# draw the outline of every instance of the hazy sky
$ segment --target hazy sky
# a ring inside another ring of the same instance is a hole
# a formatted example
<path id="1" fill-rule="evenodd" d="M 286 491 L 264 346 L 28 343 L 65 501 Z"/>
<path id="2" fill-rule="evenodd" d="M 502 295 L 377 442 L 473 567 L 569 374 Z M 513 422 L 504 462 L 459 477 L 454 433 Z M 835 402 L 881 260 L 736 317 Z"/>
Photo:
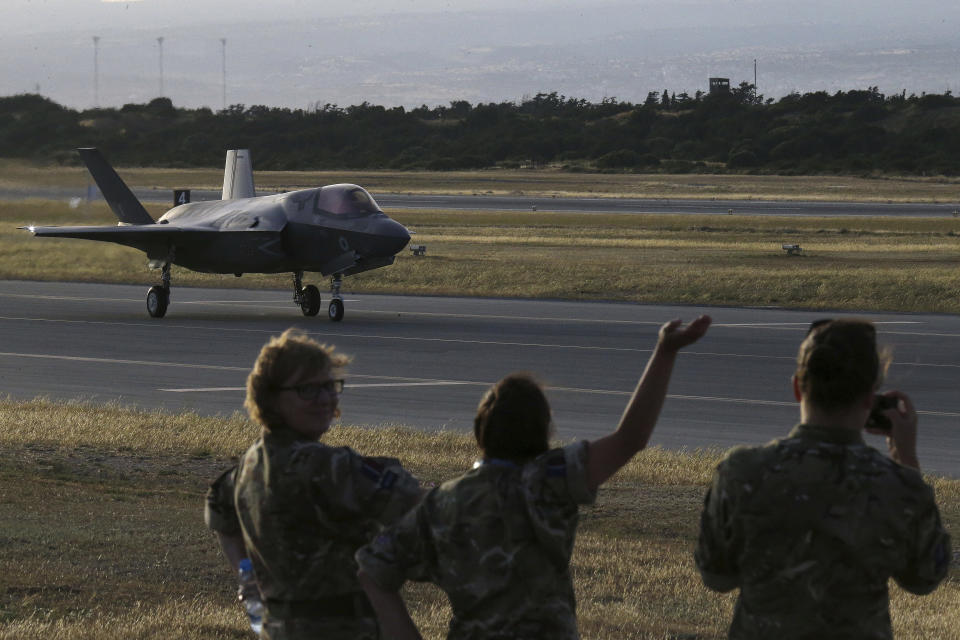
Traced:
<path id="1" fill-rule="evenodd" d="M 704 89 L 708 75 L 730 76 L 732 83 L 753 79 L 752 60 L 759 59 L 758 86 L 769 97 L 779 98 L 791 91 L 858 89 L 876 85 L 886 92 L 960 92 L 960 2 L 953 0 L 634 0 L 263 0 L 254 3 L 242 0 L 0 0 L 0 95 L 37 91 L 71 107 L 118 106 L 127 102 L 145 102 L 162 92 L 180 106 L 222 106 L 221 38 L 227 38 L 227 103 L 299 107 L 328 102 L 345 106 L 366 100 L 375 104 L 415 106 L 465 99 L 471 102 L 513 100 L 545 90 L 595 100 L 610 96 L 640 102 L 650 90 L 694 91 Z M 100 37 L 95 77 L 93 36 Z"/>
<path id="2" fill-rule="evenodd" d="M 614 0 L 423 0 L 160 0 L 0 0 L 4 13 L 0 34 L 102 28 L 156 28 L 199 23 L 222 23 L 362 15 L 377 16 L 406 13 L 448 14 L 469 11 L 539 11 L 548 14 L 573 10 L 589 13 L 605 6 L 631 7 L 648 20 L 652 28 L 717 23 L 737 24 L 744 26 L 780 21 L 797 22 L 867 24 L 908 27 L 949 22 L 959 28 L 960 4 L 950 0 L 789 0 Z"/>

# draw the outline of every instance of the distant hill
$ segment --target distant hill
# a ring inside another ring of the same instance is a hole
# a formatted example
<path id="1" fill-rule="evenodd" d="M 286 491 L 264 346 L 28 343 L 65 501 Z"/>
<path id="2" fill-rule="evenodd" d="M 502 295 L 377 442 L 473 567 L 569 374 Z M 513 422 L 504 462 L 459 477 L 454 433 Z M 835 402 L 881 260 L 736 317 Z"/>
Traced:
<path id="1" fill-rule="evenodd" d="M 479 104 L 457 101 L 441 107 L 391 108 L 364 103 L 343 108 L 328 104 L 308 110 L 235 105 L 220 111 L 176 108 L 167 97 L 116 108 L 75 111 L 33 93 L 0 98 L 0 156 L 69 164 L 76 163 L 75 146 L 98 146 L 117 164 L 145 166 L 218 166 L 227 148 L 256 148 L 258 169 L 426 169 L 437 170 L 555 166 L 571 171 L 704 172 L 960 175 L 960 100 L 950 94 L 884 95 L 876 89 L 791 94 L 777 100 L 764 98 L 747 82 L 719 95 L 651 92 L 641 105 L 609 99 L 597 103 L 545 92 L 523 101 Z"/>

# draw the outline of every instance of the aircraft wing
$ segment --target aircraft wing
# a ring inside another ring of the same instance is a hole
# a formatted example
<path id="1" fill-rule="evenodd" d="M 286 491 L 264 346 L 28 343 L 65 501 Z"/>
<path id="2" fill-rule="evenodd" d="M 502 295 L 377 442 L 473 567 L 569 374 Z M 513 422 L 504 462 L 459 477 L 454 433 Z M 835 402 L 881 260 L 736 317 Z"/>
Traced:
<path id="1" fill-rule="evenodd" d="M 180 245 L 199 243 L 207 241 L 221 231 L 211 228 L 189 228 L 167 225 L 151 225 L 111 226 L 58 226 L 54 227 L 34 226 L 21 227 L 37 236 L 75 238 L 111 242 L 139 249 L 150 254 L 152 249 L 159 248 L 164 249 L 171 244 Z"/>
<path id="2" fill-rule="evenodd" d="M 261 239 L 266 235 L 275 238 L 276 243 L 280 242 L 280 230 L 252 231 L 246 229 L 228 230 L 199 226 L 190 227 L 162 224 L 145 225 L 93 226 L 58 226 L 54 227 L 32 226 L 20 227 L 31 232 L 36 236 L 74 238 L 110 242 L 138 249 L 145 252 L 150 260 L 166 260 L 171 256 L 171 249 L 175 249 L 177 257 L 199 256 L 205 256 L 214 246 L 223 247 L 225 240 L 230 247 L 246 247 L 254 232 Z M 230 252 L 229 257 L 233 258 L 235 253 L 243 251 L 238 249 Z M 183 266 L 195 268 L 184 261 Z"/>

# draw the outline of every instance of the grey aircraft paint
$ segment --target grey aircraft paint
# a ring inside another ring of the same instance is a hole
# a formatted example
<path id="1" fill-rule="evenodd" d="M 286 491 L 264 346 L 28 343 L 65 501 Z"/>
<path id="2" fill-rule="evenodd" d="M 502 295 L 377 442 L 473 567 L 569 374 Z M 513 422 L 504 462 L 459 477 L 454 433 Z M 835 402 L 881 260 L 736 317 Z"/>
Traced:
<path id="1" fill-rule="evenodd" d="M 118 226 L 24 227 L 36 236 L 77 238 L 118 243 L 145 251 L 151 267 L 162 269 L 161 284 L 150 288 L 147 297 L 148 312 L 154 317 L 164 316 L 169 302 L 171 264 L 206 273 L 294 273 L 294 299 L 305 315 L 317 315 L 321 298 L 315 285 L 302 286 L 302 272 L 309 271 L 332 277 L 329 317 L 336 322 L 343 318 L 343 304 L 340 289 L 342 277 L 391 264 L 410 239 L 407 229 L 387 216 L 368 192 L 355 184 L 339 184 L 273 195 L 181 204 L 169 210 L 155 223 L 138 200 L 96 149 L 79 149 L 79 153 L 119 221 Z M 228 151 L 224 193 L 228 193 L 226 181 L 235 179 L 237 167 L 231 164 Z M 249 186 L 252 193 L 252 170 L 247 163 Z"/>

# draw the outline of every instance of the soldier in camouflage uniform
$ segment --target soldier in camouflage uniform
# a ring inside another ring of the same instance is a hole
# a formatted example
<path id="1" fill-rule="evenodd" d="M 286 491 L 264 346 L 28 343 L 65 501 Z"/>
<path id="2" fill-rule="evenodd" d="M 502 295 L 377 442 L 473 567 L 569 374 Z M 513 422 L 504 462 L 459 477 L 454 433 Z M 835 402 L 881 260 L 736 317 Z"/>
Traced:
<path id="1" fill-rule="evenodd" d="M 403 469 L 396 459 L 361 456 L 348 447 L 330 447 L 318 442 L 339 412 L 338 403 L 343 381 L 333 378 L 348 360 L 293 329 L 265 345 L 247 381 L 247 408 L 252 418 L 264 427 L 262 435 L 246 452 L 236 468 L 220 476 L 208 492 L 206 515 L 208 525 L 218 533 L 234 568 L 245 550 L 251 559 L 266 609 L 262 635 L 273 640 L 312 638 L 372 639 L 380 637 L 375 615 L 357 580 L 354 553 L 386 524 L 392 523 L 418 502 L 422 492 L 416 479 Z"/>
<path id="2" fill-rule="evenodd" d="M 574 593 L 569 566 L 578 519 L 578 505 L 593 502 L 598 487 L 647 444 L 658 417 L 678 350 L 702 337 L 711 320 L 703 316 L 683 329 L 677 320 L 662 326 L 657 347 L 616 431 L 591 443 L 584 441 L 549 450 L 551 412 L 541 388 L 530 377 L 515 374 L 501 380 L 482 398 L 473 427 L 484 458 L 469 472 L 432 490 L 420 505 L 357 552 L 361 582 L 369 595 L 385 630 L 392 639 L 420 637 L 397 592 L 405 580 L 434 582 L 448 594 L 453 613 L 447 637 L 465 640 L 487 638 L 503 640 L 540 638 L 569 639 L 578 638 Z"/>
<path id="3" fill-rule="evenodd" d="M 902 588 L 916 594 L 930 593 L 946 575 L 950 559 L 950 539 L 942 526 L 932 489 L 923 482 L 916 456 L 917 415 L 908 396 L 895 390 L 884 393 L 898 405 L 880 412 L 889 420 L 889 430 L 870 422 L 867 431 L 887 434 L 890 458 L 865 444 L 862 434 L 890 356 L 877 352 L 873 325 L 864 321 L 836 320 L 815 323 L 799 350 L 793 393 L 801 404 L 801 423 L 784 438 L 759 447 L 732 449 L 718 466 L 706 498 L 695 560 L 707 587 L 721 592 L 740 587 L 729 635 L 738 639 L 845 638 L 892 638 L 888 599 L 888 578 L 892 576 Z"/>

